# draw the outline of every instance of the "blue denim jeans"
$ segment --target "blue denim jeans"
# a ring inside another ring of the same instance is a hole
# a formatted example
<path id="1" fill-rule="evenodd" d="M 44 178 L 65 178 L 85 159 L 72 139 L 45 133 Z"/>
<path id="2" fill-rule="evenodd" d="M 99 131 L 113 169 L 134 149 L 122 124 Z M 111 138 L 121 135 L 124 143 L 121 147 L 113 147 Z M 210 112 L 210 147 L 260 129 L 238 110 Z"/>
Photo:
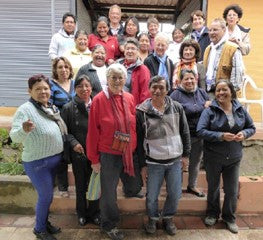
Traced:
<path id="1" fill-rule="evenodd" d="M 61 154 L 56 155 L 45 158 L 29 162 L 22 162 L 26 173 L 30 179 L 32 183 L 38 194 L 38 200 L 36 206 L 36 221 L 35 230 L 39 232 L 46 232 L 46 223 L 48 218 L 49 208 L 52 202 L 53 198 L 53 192 L 54 180 L 56 172 L 56 168 L 61 160 Z"/>
<path id="2" fill-rule="evenodd" d="M 158 208 L 158 198 L 163 181 L 164 179 L 166 182 L 166 188 L 167 194 L 164 206 L 161 215 L 164 218 L 170 218 L 174 216 L 176 212 L 179 199 L 180 199 L 182 191 L 181 170 L 181 161 L 177 160 L 173 164 L 169 165 L 153 164 L 147 164 L 148 175 L 147 184 L 147 193 L 146 202 L 147 214 L 149 218 L 153 219 L 158 220 L 160 215 Z"/>

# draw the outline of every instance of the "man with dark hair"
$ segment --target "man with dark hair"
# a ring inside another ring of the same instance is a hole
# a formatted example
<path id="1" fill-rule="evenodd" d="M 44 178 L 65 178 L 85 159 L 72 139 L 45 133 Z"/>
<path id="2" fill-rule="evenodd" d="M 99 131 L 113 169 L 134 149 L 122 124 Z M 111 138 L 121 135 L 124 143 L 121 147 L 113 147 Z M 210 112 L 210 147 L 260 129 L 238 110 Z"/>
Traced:
<path id="1" fill-rule="evenodd" d="M 151 98 L 146 99 L 143 103 L 138 106 L 136 114 L 137 120 L 137 147 L 139 160 L 143 182 L 145 183 L 147 177 L 147 190 L 146 201 L 147 213 L 149 220 L 145 227 L 147 233 L 152 234 L 156 232 L 156 224 L 160 217 L 162 217 L 164 229 L 170 235 L 175 235 L 176 231 L 176 226 L 174 225 L 173 218 L 176 213 L 178 202 L 181 196 L 182 189 L 181 170 L 181 160 L 185 161 L 190 152 L 190 135 L 187 120 L 182 106 L 177 102 L 172 100 L 167 94 L 169 85 L 165 78 L 157 75 L 150 80 L 149 87 Z M 167 195 L 161 214 L 159 213 L 158 204 L 158 196 L 164 179 L 165 178 Z"/>
<path id="2" fill-rule="evenodd" d="M 50 44 L 49 48 L 49 52 L 48 54 L 50 59 L 52 60 L 56 58 L 64 55 L 66 51 L 74 47 L 75 46 L 74 37 L 76 30 L 76 18 L 73 14 L 69 13 L 65 13 L 62 18 L 62 22 L 63 26 L 58 32 L 53 35 Z"/>

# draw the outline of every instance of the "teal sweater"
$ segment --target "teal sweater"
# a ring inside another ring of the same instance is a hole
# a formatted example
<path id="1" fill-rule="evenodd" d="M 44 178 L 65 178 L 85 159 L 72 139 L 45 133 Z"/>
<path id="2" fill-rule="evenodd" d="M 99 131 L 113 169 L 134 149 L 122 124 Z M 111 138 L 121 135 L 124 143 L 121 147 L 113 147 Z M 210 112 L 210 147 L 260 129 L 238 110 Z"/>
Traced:
<path id="1" fill-rule="evenodd" d="M 10 132 L 10 136 L 13 142 L 22 143 L 23 147 L 22 160 L 25 162 L 29 162 L 34 160 L 38 160 L 43 158 L 55 155 L 63 151 L 63 142 L 61 133 L 59 128 L 55 121 L 48 118 L 42 113 L 37 110 L 31 102 L 26 102 L 18 108 L 13 119 L 12 128 Z M 23 130 L 22 123 L 28 120 L 29 119 L 34 123 L 35 127 L 31 132 L 27 133 Z"/>

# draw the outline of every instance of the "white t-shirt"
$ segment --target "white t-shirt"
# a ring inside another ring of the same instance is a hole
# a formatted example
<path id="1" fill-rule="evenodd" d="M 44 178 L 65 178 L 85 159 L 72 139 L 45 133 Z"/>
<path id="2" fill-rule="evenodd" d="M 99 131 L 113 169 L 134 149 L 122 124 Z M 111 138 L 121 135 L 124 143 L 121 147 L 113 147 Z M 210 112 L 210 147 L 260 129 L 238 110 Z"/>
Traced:
<path id="1" fill-rule="evenodd" d="M 103 90 L 105 89 L 107 85 L 106 70 L 106 65 L 102 66 L 103 67 L 98 67 L 93 64 L 92 65 L 92 69 L 93 67 L 96 71 L 100 82 Z"/>

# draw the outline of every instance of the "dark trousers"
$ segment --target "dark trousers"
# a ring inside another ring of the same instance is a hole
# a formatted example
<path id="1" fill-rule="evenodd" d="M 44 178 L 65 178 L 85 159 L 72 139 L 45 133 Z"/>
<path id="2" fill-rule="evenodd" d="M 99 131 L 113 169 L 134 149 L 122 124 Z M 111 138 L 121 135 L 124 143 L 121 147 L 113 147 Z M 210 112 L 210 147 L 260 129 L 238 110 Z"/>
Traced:
<path id="1" fill-rule="evenodd" d="M 114 228 L 119 221 L 120 220 L 119 215 L 119 210 L 117 204 L 117 188 L 119 181 L 120 177 L 122 181 L 124 186 L 124 192 L 133 195 L 137 194 L 141 189 L 141 184 L 142 186 L 138 165 L 138 161 L 136 156 L 134 156 L 134 165 L 136 177 L 131 177 L 124 173 L 123 168 L 122 156 L 105 153 L 100 153 L 101 173 L 101 197 L 100 201 L 101 219 L 101 226 L 103 230 L 108 231 Z"/>
<path id="2" fill-rule="evenodd" d="M 220 177 L 222 173 L 223 185 L 224 193 L 225 193 L 223 206 L 222 211 L 222 219 L 228 222 L 235 222 L 236 216 L 235 218 L 235 213 L 237 205 L 239 174 L 240 160 L 227 164 L 211 160 L 207 160 L 209 161 L 205 161 L 206 174 L 206 178 L 208 183 L 207 208 L 207 213 L 206 211 L 207 216 L 211 216 L 217 218 L 219 218 L 221 212 L 220 209 Z"/>
<path id="3" fill-rule="evenodd" d="M 96 217 L 99 213 L 99 200 L 92 201 L 88 201 L 87 205 L 86 194 L 88 186 L 88 185 L 92 171 L 92 169 L 89 161 L 86 157 L 81 155 L 75 152 L 72 158 L 72 166 L 73 172 L 75 179 L 76 201 L 76 208 L 77 214 L 79 218 L 82 217 L 86 218 L 89 220 L 91 220 Z"/>
<path id="4" fill-rule="evenodd" d="M 59 191 L 67 191 L 68 189 L 68 163 L 67 163 L 63 160 L 62 160 L 57 167 L 57 182 Z"/>

